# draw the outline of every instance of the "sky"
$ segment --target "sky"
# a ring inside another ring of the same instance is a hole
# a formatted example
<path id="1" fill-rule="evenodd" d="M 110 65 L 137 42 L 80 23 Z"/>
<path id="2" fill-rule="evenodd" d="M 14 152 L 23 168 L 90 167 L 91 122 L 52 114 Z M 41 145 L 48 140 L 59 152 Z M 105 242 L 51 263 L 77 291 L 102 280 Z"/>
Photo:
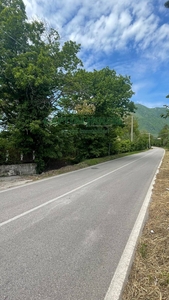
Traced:
<path id="1" fill-rule="evenodd" d="M 164 7 L 165 0 L 23 0 L 26 6 L 27 15 L 29 19 L 39 19 L 57 30 L 61 38 L 61 42 L 71 40 L 81 44 L 81 49 L 78 55 L 83 62 L 85 69 L 89 71 L 99 70 L 107 66 L 123 76 L 127 75 L 131 77 L 132 89 L 135 93 L 131 100 L 135 102 L 151 108 L 156 107 L 161 107 L 166 104 L 169 105 L 169 99 L 165 99 L 169 92 L 169 10 Z"/>

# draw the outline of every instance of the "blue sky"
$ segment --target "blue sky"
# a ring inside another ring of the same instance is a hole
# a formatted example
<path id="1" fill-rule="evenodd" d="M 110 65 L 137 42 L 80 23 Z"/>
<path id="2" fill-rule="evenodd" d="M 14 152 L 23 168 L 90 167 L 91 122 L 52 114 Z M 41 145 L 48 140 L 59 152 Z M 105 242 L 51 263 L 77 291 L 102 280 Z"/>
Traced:
<path id="1" fill-rule="evenodd" d="M 81 51 L 78 55 L 83 61 L 85 69 L 92 71 L 94 69 L 98 70 L 108 66 L 119 74 L 131 76 L 132 88 L 135 93 L 132 99 L 135 103 L 139 103 L 149 107 L 161 107 L 165 104 L 169 104 L 169 99 L 166 99 L 166 95 L 169 94 L 169 10 L 164 7 L 165 0 L 66 0 L 24 0 L 26 7 L 27 14 L 30 19 L 39 19 L 43 21 L 48 25 L 58 30 L 61 37 L 61 41 L 73 40 L 81 44 Z"/>

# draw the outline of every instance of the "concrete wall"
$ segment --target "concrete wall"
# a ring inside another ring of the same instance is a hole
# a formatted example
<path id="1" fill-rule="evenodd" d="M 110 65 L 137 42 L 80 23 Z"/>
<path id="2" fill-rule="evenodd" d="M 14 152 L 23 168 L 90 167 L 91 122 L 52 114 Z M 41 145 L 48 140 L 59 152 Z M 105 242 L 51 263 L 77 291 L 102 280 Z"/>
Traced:
<path id="1" fill-rule="evenodd" d="M 6 176 L 23 175 L 31 175 L 36 174 L 36 164 L 34 163 L 28 163 L 26 164 L 7 165 L 1 165 L 0 168 L 0 176 Z"/>

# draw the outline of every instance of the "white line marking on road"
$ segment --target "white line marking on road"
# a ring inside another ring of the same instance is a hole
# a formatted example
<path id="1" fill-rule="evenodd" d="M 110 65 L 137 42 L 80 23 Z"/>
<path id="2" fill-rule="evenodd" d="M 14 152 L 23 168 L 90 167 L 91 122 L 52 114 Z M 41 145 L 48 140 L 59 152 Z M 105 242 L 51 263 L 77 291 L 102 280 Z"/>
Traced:
<path id="1" fill-rule="evenodd" d="M 45 181 L 47 181 L 57 178 L 69 175 L 79 172 L 85 171 L 87 169 L 91 169 L 92 166 L 88 166 L 90 167 L 86 167 L 78 170 L 71 171 L 63 174 L 60 174 L 46 178 L 45 178 L 28 183 L 27 183 L 24 185 L 20 185 L 3 190 L 0 191 L 0 195 L 2 193 L 8 192 L 15 189 L 24 188 L 26 185 L 26 187 L 32 185 L 44 182 Z M 148 151 L 149 152 L 145 154 L 145 155 L 138 159 L 134 161 L 132 162 L 134 162 L 143 158 L 146 156 L 151 155 L 152 153 Z M 112 161 L 108 161 L 97 164 L 97 166 L 110 163 L 110 162 L 114 161 L 113 159 Z M 115 159 L 116 161 L 125 158 L 123 157 Z M 132 155 L 136 155 L 138 154 L 134 154 Z"/>
<path id="2" fill-rule="evenodd" d="M 72 193 L 77 191 L 78 190 L 91 184 L 92 183 L 97 181 L 119 170 L 141 159 L 142 159 L 142 157 L 138 159 L 124 165 L 118 168 L 103 175 L 89 182 L 74 189 L 66 193 L 48 201 L 29 210 L 25 212 L 7 220 L 1 223 L 0 222 L 0 227 L 1 227 L 10 223 L 35 211 L 52 203 Z"/>
<path id="3" fill-rule="evenodd" d="M 147 212 L 151 198 L 153 186 L 154 182 L 155 182 L 156 176 L 159 171 L 164 155 L 163 156 L 156 172 L 151 183 L 138 216 L 128 240 L 117 267 L 113 277 L 110 284 L 109 288 L 104 299 L 105 300 L 120 300 L 122 295 L 123 289 L 130 271 L 131 266 L 133 261 L 138 239 L 142 231 L 147 214 Z"/>

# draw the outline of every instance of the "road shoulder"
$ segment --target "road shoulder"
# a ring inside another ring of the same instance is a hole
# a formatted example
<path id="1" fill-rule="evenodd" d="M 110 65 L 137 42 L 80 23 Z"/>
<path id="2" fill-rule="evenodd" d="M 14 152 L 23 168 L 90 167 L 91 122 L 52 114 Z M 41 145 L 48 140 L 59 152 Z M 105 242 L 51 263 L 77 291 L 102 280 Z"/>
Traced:
<path id="1" fill-rule="evenodd" d="M 169 151 L 166 151 L 165 155 L 154 185 L 149 210 L 149 216 L 143 230 L 141 238 L 139 240 L 134 260 L 128 280 L 122 296 L 122 300 L 150 299 L 169 300 Z"/>

